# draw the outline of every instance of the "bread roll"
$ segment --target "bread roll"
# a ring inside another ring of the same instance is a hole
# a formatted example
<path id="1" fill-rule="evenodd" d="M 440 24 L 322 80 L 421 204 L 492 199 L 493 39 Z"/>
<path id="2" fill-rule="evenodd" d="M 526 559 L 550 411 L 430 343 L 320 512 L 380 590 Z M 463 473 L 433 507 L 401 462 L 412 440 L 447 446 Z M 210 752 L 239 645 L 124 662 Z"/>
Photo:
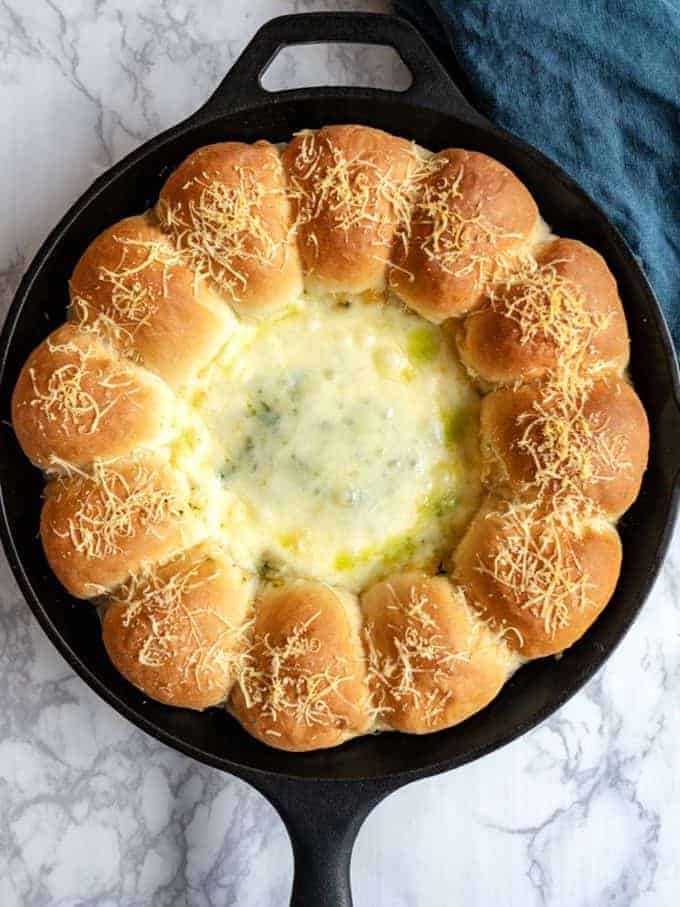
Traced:
<path id="1" fill-rule="evenodd" d="M 101 333 L 122 353 L 155 372 L 175 388 L 184 385 L 203 367 L 213 359 L 233 330 L 234 314 L 210 283 L 199 279 L 186 264 L 168 236 L 164 234 L 151 215 L 128 217 L 110 227 L 93 240 L 77 264 L 70 282 L 71 314 L 73 319 Z"/>
<path id="2" fill-rule="evenodd" d="M 603 513 L 615 518 L 621 515 L 637 497 L 646 464 L 649 445 L 649 429 L 644 409 L 634 390 L 626 381 L 611 376 L 593 381 L 588 381 L 567 392 L 558 384 L 545 383 L 500 389 L 486 396 L 481 406 L 480 429 L 487 484 L 520 496 L 584 497 L 595 503 Z"/>
<path id="3" fill-rule="evenodd" d="M 409 214 L 410 196 L 410 179 L 419 164 L 419 157 L 411 143 L 370 127 L 354 125 L 326 126 L 317 132 L 305 131 L 295 136 L 284 150 L 282 158 L 287 177 L 300 256 L 308 289 L 329 292 L 362 293 L 367 291 L 382 292 L 385 288 L 387 264 L 396 230 Z"/>
<path id="4" fill-rule="evenodd" d="M 162 188 L 156 210 L 161 225 L 173 238 L 199 276 L 208 279 L 240 312 L 254 314 L 284 308 L 298 298 L 302 289 L 302 274 L 294 240 L 283 171 L 276 147 L 263 140 L 250 145 L 238 142 L 226 142 L 205 146 L 192 153 L 171 175 Z"/>
<path id="5" fill-rule="evenodd" d="M 226 701 L 236 673 L 236 663 L 245 646 L 244 621 L 253 593 L 253 580 L 232 563 L 218 545 L 202 544 L 184 552 L 163 566 L 152 566 L 129 580 L 108 599 L 103 620 L 103 640 L 111 661 L 126 678 L 151 698 L 170 705 L 200 710 Z"/>
<path id="6" fill-rule="evenodd" d="M 538 210 L 529 192 L 513 173 L 497 161 L 483 154 L 459 149 L 447 149 L 428 159 L 426 177 L 420 181 L 405 240 L 395 245 L 390 281 L 391 288 L 407 305 L 429 320 L 438 323 L 471 310 L 478 304 L 488 283 L 527 243 L 539 226 Z"/>
<path id="7" fill-rule="evenodd" d="M 601 256 L 583 243 L 569 239 L 556 239 L 545 246 L 535 258 L 525 258 L 521 266 L 493 289 L 479 309 L 466 317 L 458 331 L 458 347 L 461 358 L 472 374 L 490 383 L 509 383 L 543 377 L 549 373 L 590 369 L 622 370 L 628 362 L 629 343 L 626 323 L 615 280 Z"/>
<path id="8" fill-rule="evenodd" d="M 258 599 L 248 658 L 233 690 L 230 702 L 231 710 L 252 735 L 274 747 L 292 751 L 303 751 L 334 746 L 368 729 L 371 721 L 363 655 L 359 635 L 359 618 L 356 599 L 349 594 L 318 583 L 300 581 L 291 585 L 267 591 Z"/>
<path id="9" fill-rule="evenodd" d="M 495 623 L 497 630 L 505 632 L 509 644 L 528 659 L 560 653 L 579 639 L 603 610 L 614 592 L 621 565 L 621 544 L 615 528 L 603 520 L 594 518 L 580 520 L 577 514 L 550 509 L 541 514 L 533 502 L 521 503 L 492 500 L 477 514 L 455 552 L 455 578 L 465 588 L 471 602 Z"/>
<path id="10" fill-rule="evenodd" d="M 461 589 L 452 586 L 446 577 L 413 572 L 393 575 L 369 588 L 361 597 L 366 622 L 365 638 L 368 654 L 370 686 L 380 723 L 396 730 L 419 734 L 433 732 L 459 723 L 485 706 L 499 691 L 515 662 L 507 647 L 497 634 L 492 633 L 468 605 Z"/>
<path id="11" fill-rule="evenodd" d="M 141 447 L 153 446 L 167 439 L 173 424 L 174 396 L 160 379 L 124 360 L 95 334 L 71 324 L 65 324 L 54 332 L 34 350 L 23 367 L 13 393 L 12 404 L 12 423 L 23 450 L 35 465 L 47 470 L 57 471 L 69 466 L 81 467 L 98 458 L 114 459 Z"/>
<path id="12" fill-rule="evenodd" d="M 190 542 L 192 528 L 188 513 L 188 488 L 186 479 L 160 458 L 152 455 L 139 456 L 106 464 L 97 462 L 90 473 L 80 472 L 56 478 L 46 486 L 40 525 L 40 535 L 48 562 L 58 579 L 72 595 L 81 598 L 93 597 L 111 590 L 138 571 L 142 565 L 167 558 Z"/>

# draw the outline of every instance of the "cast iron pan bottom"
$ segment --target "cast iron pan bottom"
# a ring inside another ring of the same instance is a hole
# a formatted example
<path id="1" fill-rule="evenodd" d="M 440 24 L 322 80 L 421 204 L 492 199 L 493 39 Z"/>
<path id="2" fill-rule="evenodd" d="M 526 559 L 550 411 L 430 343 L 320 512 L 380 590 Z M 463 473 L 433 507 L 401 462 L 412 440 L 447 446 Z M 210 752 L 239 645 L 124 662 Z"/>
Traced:
<path id="1" fill-rule="evenodd" d="M 165 743 L 201 761 L 244 778 L 267 796 L 280 812 L 290 833 L 296 861 L 292 904 L 309 906 L 350 905 L 349 866 L 352 842 L 365 816 L 385 795 L 411 780 L 457 767 L 495 749 L 531 729 L 557 709 L 589 679 L 618 644 L 639 611 L 657 573 L 669 539 L 677 506 L 677 475 L 680 462 L 680 395 L 675 357 L 662 316 L 647 281 L 620 235 L 601 211 L 554 163 L 512 136 L 491 125 L 467 103 L 417 32 L 403 20 L 388 16 L 337 13 L 288 16 L 273 20 L 261 29 L 210 100 L 194 116 L 141 147 L 101 177 L 72 208 L 44 243 L 21 283 L 3 329 L 0 359 L 0 417 L 3 427 L 0 455 L 0 528 L 8 559 L 31 609 L 56 647 L 87 683 L 129 720 Z M 361 738 L 336 749 L 295 756 L 269 749 L 246 734 L 225 712 L 214 710 L 200 714 L 168 708 L 147 700 L 115 671 L 105 655 L 95 611 L 67 596 L 47 566 L 37 537 L 42 477 L 24 458 L 9 427 L 11 390 L 27 354 L 65 317 L 68 277 L 85 246 L 107 225 L 152 205 L 168 172 L 197 146 L 228 139 L 286 141 L 295 130 L 355 121 L 410 138 L 431 149 L 459 146 L 486 152 L 511 167 L 530 189 L 556 233 L 586 241 L 605 256 L 618 281 L 632 337 L 631 375 L 649 416 L 652 438 L 650 461 L 640 496 L 619 526 L 625 553 L 622 572 L 613 601 L 584 638 L 561 658 L 532 662 L 517 673 L 488 708 L 456 728 L 419 738 L 392 734 Z M 274 55 L 286 44 L 339 41 L 392 45 L 413 73 L 413 85 L 404 93 L 357 88 L 325 88 L 266 93 L 258 79 Z"/>

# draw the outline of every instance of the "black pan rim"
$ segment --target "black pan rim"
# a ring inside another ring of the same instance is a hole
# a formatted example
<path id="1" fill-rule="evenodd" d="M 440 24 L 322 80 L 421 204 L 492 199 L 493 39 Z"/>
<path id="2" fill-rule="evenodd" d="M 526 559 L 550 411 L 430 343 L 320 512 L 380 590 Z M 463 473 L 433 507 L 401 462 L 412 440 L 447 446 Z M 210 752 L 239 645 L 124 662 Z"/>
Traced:
<path id="1" fill-rule="evenodd" d="M 663 522 L 664 529 L 652 562 L 627 618 L 619 624 L 609 646 L 600 652 L 544 707 L 506 733 L 493 736 L 482 745 L 460 756 L 401 771 L 339 778 L 328 775 L 313 777 L 286 771 L 268 770 L 216 756 L 185 741 L 160 727 L 115 695 L 81 660 L 56 629 L 33 587 L 20 552 L 16 547 L 5 504 L 5 476 L 0 480 L 0 534 L 11 569 L 26 600 L 48 638 L 78 675 L 103 699 L 125 718 L 161 742 L 201 762 L 263 784 L 269 781 L 286 779 L 338 784 L 379 783 L 395 787 L 412 780 L 449 770 L 477 759 L 509 743 L 536 727 L 557 711 L 595 675 L 618 646 L 636 619 L 653 585 L 669 545 L 678 511 L 680 490 L 676 485 L 668 500 Z M 72 206 L 43 242 L 22 279 L 7 314 L 0 340 L 0 383 L 6 374 L 9 346 L 36 277 L 50 257 L 62 234 L 97 197 L 102 190 L 121 178 L 152 150 L 156 150 L 208 121 L 218 121 L 221 116 L 207 117 L 196 115 L 143 144 L 99 177 Z M 680 398 L 680 379 L 672 341 L 661 310 L 631 251 L 616 228 L 609 221 L 620 255 L 640 274 L 648 300 L 648 307 L 664 350 L 669 382 L 677 405 Z M 608 221 L 603 211 L 582 189 L 551 160 L 520 140 L 492 126 L 485 130 L 500 137 L 543 168 Z M 275 95 L 277 102 L 338 97 L 338 93 L 330 90 L 311 90 L 283 92 Z M 354 97 L 404 104 L 404 99 L 392 92 L 356 89 L 351 92 Z M 450 119 L 461 119 L 455 114 L 446 112 Z"/>

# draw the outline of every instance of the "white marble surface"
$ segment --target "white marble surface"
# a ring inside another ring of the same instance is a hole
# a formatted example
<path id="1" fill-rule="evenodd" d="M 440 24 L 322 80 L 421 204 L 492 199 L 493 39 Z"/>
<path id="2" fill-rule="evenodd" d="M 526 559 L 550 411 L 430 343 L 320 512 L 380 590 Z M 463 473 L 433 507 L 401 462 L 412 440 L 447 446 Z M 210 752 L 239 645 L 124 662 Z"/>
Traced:
<path id="1" fill-rule="evenodd" d="M 680 894 L 680 645 L 680 537 L 677 533 L 670 557 L 639 622 L 599 676 L 552 720 L 502 751 L 454 773 L 415 784 L 386 800 L 366 822 L 355 850 L 352 874 L 357 907 L 474 907 L 522 905 L 671 907 Z M 183 758 L 134 729 L 94 695 L 57 655 L 34 621 L 2 561 L 0 619 L 0 905 L 236 905 L 246 907 L 287 904 L 293 861 L 286 834 L 274 811 L 245 784 Z M 6 307 L 25 267 L 50 227 L 98 174 L 139 143 L 188 114 L 208 95 L 260 22 L 278 13 L 295 10 L 386 7 L 382 2 L 276 2 L 272 0 L 0 0 L 0 286 Z M 388 56 L 373 50 L 357 54 L 319 51 L 298 68 L 289 54 L 271 78 L 389 80 L 402 78 Z"/>

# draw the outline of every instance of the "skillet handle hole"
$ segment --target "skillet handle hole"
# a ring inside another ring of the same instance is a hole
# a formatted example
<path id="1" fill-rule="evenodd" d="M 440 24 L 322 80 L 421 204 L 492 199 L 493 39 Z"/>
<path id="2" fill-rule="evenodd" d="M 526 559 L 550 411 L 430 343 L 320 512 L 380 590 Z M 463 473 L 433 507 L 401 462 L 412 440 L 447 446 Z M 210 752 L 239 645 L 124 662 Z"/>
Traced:
<path id="1" fill-rule="evenodd" d="M 273 58 L 260 77 L 262 89 L 270 93 L 283 90 L 318 87 L 320 83 L 319 73 L 324 73 L 323 86 L 366 87 L 404 92 L 413 84 L 412 73 L 393 47 L 363 43 L 328 42 L 292 45 L 281 49 Z"/>

